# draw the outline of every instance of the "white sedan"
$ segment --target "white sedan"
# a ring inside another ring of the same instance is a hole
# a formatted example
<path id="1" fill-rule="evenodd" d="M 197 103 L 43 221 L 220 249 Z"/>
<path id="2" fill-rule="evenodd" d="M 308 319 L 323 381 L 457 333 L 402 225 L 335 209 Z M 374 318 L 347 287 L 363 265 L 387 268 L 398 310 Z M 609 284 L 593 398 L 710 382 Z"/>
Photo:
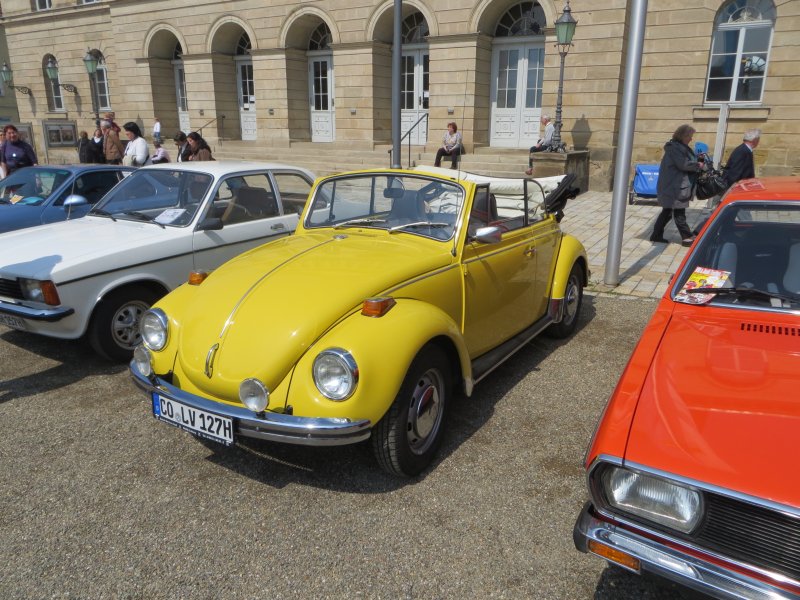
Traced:
<path id="1" fill-rule="evenodd" d="M 111 191 L 85 218 L 0 234 L 0 325 L 62 339 L 75 339 L 86 335 L 95 351 L 112 360 L 128 360 L 139 341 L 138 319 L 155 301 L 185 281 L 191 271 L 210 271 L 235 256 L 275 237 L 293 233 L 315 176 L 305 169 L 274 163 L 214 161 L 156 165 L 136 170 Z"/>

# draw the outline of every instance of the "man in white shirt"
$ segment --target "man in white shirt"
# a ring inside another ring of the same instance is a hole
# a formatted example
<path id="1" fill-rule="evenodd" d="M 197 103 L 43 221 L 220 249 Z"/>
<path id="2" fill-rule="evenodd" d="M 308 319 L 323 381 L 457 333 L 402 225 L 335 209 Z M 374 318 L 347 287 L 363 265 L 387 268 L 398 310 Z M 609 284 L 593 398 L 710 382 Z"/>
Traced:
<path id="1" fill-rule="evenodd" d="M 550 150 L 552 139 L 554 132 L 554 126 L 549 115 L 543 114 L 541 117 L 540 121 L 544 128 L 544 136 L 538 140 L 537 144 L 531 147 L 529 151 L 530 153 L 546 151 Z M 529 157 L 529 168 L 525 171 L 526 175 L 532 175 L 533 169 L 533 163 L 532 158 Z"/>

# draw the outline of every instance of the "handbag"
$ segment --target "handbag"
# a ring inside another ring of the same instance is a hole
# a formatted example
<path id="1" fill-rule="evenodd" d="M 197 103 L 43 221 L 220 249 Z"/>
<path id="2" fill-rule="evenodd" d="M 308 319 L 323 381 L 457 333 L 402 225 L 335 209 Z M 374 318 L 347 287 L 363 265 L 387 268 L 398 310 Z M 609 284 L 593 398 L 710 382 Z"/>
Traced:
<path id="1" fill-rule="evenodd" d="M 130 155 L 127 154 L 123 156 L 122 160 L 122 164 L 125 166 L 136 166 L 136 160 L 135 155 L 130 154 Z"/>
<path id="2" fill-rule="evenodd" d="M 696 198 L 701 200 L 711 198 L 724 192 L 728 186 L 722 173 L 717 170 L 710 170 L 699 175 L 696 184 Z"/>

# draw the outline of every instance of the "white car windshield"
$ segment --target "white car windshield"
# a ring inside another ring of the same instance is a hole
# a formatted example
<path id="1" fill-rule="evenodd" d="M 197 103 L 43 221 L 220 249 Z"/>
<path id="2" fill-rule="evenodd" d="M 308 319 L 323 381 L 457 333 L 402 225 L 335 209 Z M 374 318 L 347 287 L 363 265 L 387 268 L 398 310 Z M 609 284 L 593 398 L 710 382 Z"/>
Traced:
<path id="1" fill-rule="evenodd" d="M 464 202 L 465 195 L 462 186 L 439 179 L 420 176 L 385 174 L 369 174 L 338 177 L 327 181 L 319 186 L 313 199 L 312 208 L 306 217 L 305 228 L 329 227 L 338 228 L 362 227 L 409 233 L 440 240 L 448 240 L 453 236 Z"/>
<path id="2" fill-rule="evenodd" d="M 207 174 L 176 170 L 154 169 L 141 169 L 129 175 L 116 187 L 92 210 L 90 214 L 125 220 L 148 221 L 167 226 L 185 226 L 193 220 L 204 200 L 213 181 L 213 177 Z"/>
<path id="3" fill-rule="evenodd" d="M 676 301 L 691 304 L 703 304 L 753 307 L 796 311 L 800 305 L 800 205 L 796 203 L 738 201 L 726 206 L 716 217 L 697 245 L 680 275 L 673 297 Z"/>

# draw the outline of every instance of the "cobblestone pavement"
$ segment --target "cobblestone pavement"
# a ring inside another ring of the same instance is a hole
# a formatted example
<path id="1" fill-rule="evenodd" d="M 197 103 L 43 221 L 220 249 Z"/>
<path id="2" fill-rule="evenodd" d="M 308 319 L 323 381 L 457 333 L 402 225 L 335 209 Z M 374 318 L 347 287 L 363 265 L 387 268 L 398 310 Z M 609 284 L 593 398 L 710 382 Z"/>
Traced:
<path id="1" fill-rule="evenodd" d="M 561 226 L 564 231 L 577 237 L 586 247 L 591 271 L 590 283 L 587 289 L 601 294 L 606 293 L 640 297 L 660 298 L 666 289 L 671 275 L 675 273 L 687 250 L 680 243 L 680 237 L 672 221 L 666 228 L 665 236 L 671 243 L 665 245 L 648 241 L 654 222 L 660 210 L 655 200 L 638 200 L 634 205 L 626 204 L 626 209 L 620 260 L 619 284 L 615 286 L 603 284 L 607 252 L 612 200 L 612 192 L 589 191 L 572 200 L 567 204 Z M 687 220 L 692 229 L 711 213 L 704 201 L 696 201 L 687 211 Z"/>

